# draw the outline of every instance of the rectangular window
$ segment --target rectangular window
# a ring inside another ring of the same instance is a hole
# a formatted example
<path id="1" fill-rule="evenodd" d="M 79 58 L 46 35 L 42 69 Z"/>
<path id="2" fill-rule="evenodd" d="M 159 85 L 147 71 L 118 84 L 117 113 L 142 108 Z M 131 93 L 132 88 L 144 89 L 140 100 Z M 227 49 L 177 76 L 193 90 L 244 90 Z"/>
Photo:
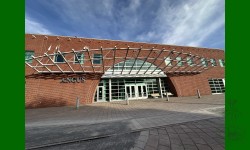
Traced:
<path id="1" fill-rule="evenodd" d="M 177 62 L 177 66 L 183 66 L 182 58 L 180 57 L 178 57 L 176 58 Z"/>
<path id="2" fill-rule="evenodd" d="M 209 81 L 208 79 L 211 90 L 212 94 L 223 93 L 225 93 L 225 88 L 224 79 L 209 79 Z"/>
<path id="3" fill-rule="evenodd" d="M 93 60 L 93 64 L 102 64 L 102 54 L 94 54 Z"/>
<path id="4" fill-rule="evenodd" d="M 79 64 L 77 63 L 83 64 L 84 62 L 84 54 L 79 52 L 77 53 L 76 53 L 74 61 L 75 64 Z"/>
<path id="5" fill-rule="evenodd" d="M 54 57 L 54 62 L 57 63 L 64 63 L 65 61 L 63 58 L 64 55 L 65 56 L 64 54 L 60 55 L 62 54 L 56 53 Z M 62 56 L 62 55 L 63 55 L 63 56 Z"/>
<path id="6" fill-rule="evenodd" d="M 34 51 L 28 50 L 26 50 L 25 53 L 25 62 L 30 63 L 32 63 L 32 56 L 34 56 Z"/>
<path id="7" fill-rule="evenodd" d="M 172 61 L 170 57 L 166 57 L 165 60 L 165 64 L 169 66 L 172 66 Z"/>
<path id="8" fill-rule="evenodd" d="M 221 67 L 225 67 L 225 63 L 223 59 L 219 59 L 219 63 Z"/>
<path id="9" fill-rule="evenodd" d="M 187 63 L 190 67 L 191 66 L 194 64 L 193 57 L 187 57 Z"/>
<path id="10" fill-rule="evenodd" d="M 206 59 L 205 58 L 201 58 L 201 62 L 203 66 L 207 67 L 208 65 L 208 63 Z"/>
<path id="11" fill-rule="evenodd" d="M 210 61 L 212 65 L 213 66 L 217 66 L 216 60 L 212 58 L 211 60 L 210 58 Z"/>

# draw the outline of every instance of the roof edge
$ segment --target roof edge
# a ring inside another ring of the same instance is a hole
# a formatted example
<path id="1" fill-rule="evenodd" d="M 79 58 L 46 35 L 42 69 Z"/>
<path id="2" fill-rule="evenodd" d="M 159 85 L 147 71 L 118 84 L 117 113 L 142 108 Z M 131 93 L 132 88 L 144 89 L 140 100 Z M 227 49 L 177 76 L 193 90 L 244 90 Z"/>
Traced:
<path id="1" fill-rule="evenodd" d="M 43 34 L 31 33 L 25 33 L 25 35 L 33 35 L 46 36 L 59 37 L 57 36 L 62 37 L 77 38 L 85 39 L 96 40 L 105 40 L 110 41 L 125 42 L 141 43 L 146 44 L 154 44 L 168 46 L 186 47 L 191 48 L 202 48 L 207 49 L 218 50 L 226 52 L 225 51 L 224 49 L 216 48 L 200 47 L 191 46 L 179 45 L 167 44 L 159 43 L 143 42 L 130 41 L 120 40 L 104 39 L 92 38 L 82 37 L 72 36 L 56 35 Z"/>

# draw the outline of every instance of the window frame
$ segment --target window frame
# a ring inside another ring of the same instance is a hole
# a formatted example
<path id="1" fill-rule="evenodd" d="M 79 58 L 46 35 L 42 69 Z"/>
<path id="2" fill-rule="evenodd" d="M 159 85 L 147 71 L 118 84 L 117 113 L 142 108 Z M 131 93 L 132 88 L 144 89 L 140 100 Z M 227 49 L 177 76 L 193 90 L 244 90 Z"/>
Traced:
<path id="1" fill-rule="evenodd" d="M 219 59 L 219 63 L 221 67 L 225 67 L 225 63 L 224 59 Z"/>
<path id="2" fill-rule="evenodd" d="M 172 59 L 169 57 L 165 57 L 165 61 L 164 59 L 165 63 L 165 65 L 168 66 L 172 66 Z M 169 61 L 168 62 L 168 63 L 165 62 Z"/>
<path id="3" fill-rule="evenodd" d="M 102 58 L 103 57 L 102 54 L 94 54 L 93 53 L 92 64 L 96 65 L 100 65 L 104 62 L 102 62 Z M 101 57 L 97 58 L 95 58 L 95 55 L 97 55 L 101 56 Z M 100 63 L 95 63 L 95 61 L 100 61 Z"/>
<path id="4" fill-rule="evenodd" d="M 194 65 L 194 61 L 192 55 L 191 57 L 187 57 L 187 63 L 189 66 L 193 66 Z"/>
<path id="5" fill-rule="evenodd" d="M 75 54 L 77 55 L 74 55 L 74 64 L 84 64 L 84 53 L 80 52 L 76 52 Z M 80 53 L 81 54 L 80 57 L 82 58 L 79 59 L 78 57 Z M 76 58 L 77 58 L 77 59 L 76 60 Z"/>
<path id="6" fill-rule="evenodd" d="M 33 50 L 25 50 L 25 62 L 30 63 L 32 63 L 34 61 L 31 59 L 30 58 L 33 58 L 31 57 L 35 55 L 35 51 Z M 34 54 L 32 55 L 30 55 L 29 58 L 27 58 L 26 57 L 28 52 L 30 53 L 30 52 Z M 26 59 L 30 59 L 30 60 L 26 60 Z"/>
<path id="7" fill-rule="evenodd" d="M 208 81 L 210 88 L 212 94 L 220 94 L 225 93 L 225 79 L 223 78 L 210 78 L 212 79 L 208 79 Z"/>
<path id="8" fill-rule="evenodd" d="M 212 66 L 217 66 L 217 64 L 216 59 L 212 58 L 210 59 L 211 65 Z"/>
<path id="9" fill-rule="evenodd" d="M 202 59 L 201 57 L 201 61 L 200 61 L 204 67 L 208 67 L 208 61 L 207 63 L 208 60 L 207 59 L 203 57 Z"/>
<path id="10" fill-rule="evenodd" d="M 176 57 L 177 62 L 176 60 L 177 66 L 179 66 L 180 67 L 184 65 L 183 62 L 183 61 L 182 57 Z M 179 59 L 179 60 L 178 61 L 178 59 Z"/>
<path id="11" fill-rule="evenodd" d="M 65 54 L 64 53 L 60 54 L 61 53 L 55 53 L 53 61 L 55 62 L 53 63 L 61 64 L 66 63 L 65 59 L 63 57 L 65 57 Z M 55 60 L 57 60 L 57 56 L 60 55 L 61 56 L 63 60 L 63 62 L 59 62 Z"/>

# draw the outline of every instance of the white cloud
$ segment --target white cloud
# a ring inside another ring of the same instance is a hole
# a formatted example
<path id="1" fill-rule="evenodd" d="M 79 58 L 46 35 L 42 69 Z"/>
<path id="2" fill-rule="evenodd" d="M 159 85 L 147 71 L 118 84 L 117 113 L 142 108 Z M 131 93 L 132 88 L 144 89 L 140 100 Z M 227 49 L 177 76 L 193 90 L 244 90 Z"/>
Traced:
<path id="1" fill-rule="evenodd" d="M 113 11 L 111 10 L 113 10 L 113 6 L 114 2 L 113 0 L 102 0 L 102 6 L 103 8 L 102 13 L 104 13 L 108 16 L 112 16 L 113 15 Z"/>
<path id="2" fill-rule="evenodd" d="M 53 5 L 48 1 L 43 3 L 45 4 L 52 8 L 60 17 L 64 22 L 73 21 L 73 23 L 80 24 L 86 24 L 86 19 L 90 18 L 93 19 L 101 19 L 99 18 L 95 18 L 100 16 L 95 16 L 102 14 L 101 18 L 102 17 L 104 16 L 107 17 L 112 17 L 114 12 L 113 13 L 114 0 L 104 0 L 96 2 L 97 1 L 87 1 L 89 2 L 78 0 L 61 0 L 60 3 L 54 3 Z M 91 23 L 92 20 L 88 20 L 87 24 L 88 23 Z"/>
<path id="3" fill-rule="evenodd" d="M 59 1 L 42 1 L 44 7 L 51 10 L 60 22 L 60 32 L 65 29 L 65 33 L 70 32 L 74 32 L 68 34 L 81 34 L 96 37 L 134 41 L 151 42 L 179 45 L 198 46 L 215 44 L 211 42 L 223 43 L 224 41 L 222 34 L 225 22 L 224 4 L 224 0 L 184 0 L 158 0 L 157 3 L 153 0 L 142 1 L 142 0 L 117 1 L 113 0 L 91 1 L 67 0 L 61 0 Z M 26 17 L 25 21 L 26 27 L 26 32 L 49 34 L 53 34 L 44 25 L 31 19 Z M 218 38 L 214 36 L 218 34 Z"/>
<path id="4" fill-rule="evenodd" d="M 139 6 L 140 8 L 141 2 L 140 0 L 131 0 L 129 5 L 129 9 L 128 7 L 129 11 L 136 11 L 137 8 L 138 10 Z"/>
<path id="5" fill-rule="evenodd" d="M 44 25 L 31 19 L 32 18 L 28 18 L 26 15 L 25 22 L 25 33 L 29 33 L 44 34 L 54 34 L 45 27 L 44 26 Z"/>
<path id="6" fill-rule="evenodd" d="M 207 1 L 201 0 L 200 1 L 194 0 L 183 1 L 177 5 L 170 4 L 169 1 L 165 1 L 163 0 L 160 8 L 157 13 L 157 18 L 153 21 L 155 22 L 152 29 L 143 35 L 139 35 L 136 39 L 144 39 L 153 37 L 147 35 L 156 35 L 160 37 L 161 43 L 181 45 L 199 46 L 212 34 L 220 28 L 224 26 L 224 19 L 225 15 L 224 10 L 224 1 L 218 0 L 211 0 Z"/>

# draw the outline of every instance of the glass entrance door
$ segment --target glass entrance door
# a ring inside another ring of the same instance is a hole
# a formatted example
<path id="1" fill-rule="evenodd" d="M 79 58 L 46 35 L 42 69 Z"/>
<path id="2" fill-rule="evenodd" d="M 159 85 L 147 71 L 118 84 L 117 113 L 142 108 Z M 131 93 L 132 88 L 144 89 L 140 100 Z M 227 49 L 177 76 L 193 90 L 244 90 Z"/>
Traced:
<path id="1" fill-rule="evenodd" d="M 104 87 L 102 86 L 98 86 L 97 89 L 97 102 L 105 101 L 104 94 Z"/>
<path id="2" fill-rule="evenodd" d="M 134 85 L 126 85 L 126 91 L 125 89 L 126 97 L 129 99 L 136 99 L 137 98 L 136 95 L 136 86 Z"/>
<path id="3" fill-rule="evenodd" d="M 138 92 L 137 90 L 138 94 L 138 99 L 144 99 L 148 98 L 146 85 L 138 85 L 137 88 Z"/>
<path id="4" fill-rule="evenodd" d="M 146 85 L 144 84 L 138 84 L 140 85 L 132 84 L 129 84 L 125 85 L 126 89 L 125 87 L 125 92 L 126 96 L 129 100 L 136 99 L 144 99 L 148 98 Z"/>

